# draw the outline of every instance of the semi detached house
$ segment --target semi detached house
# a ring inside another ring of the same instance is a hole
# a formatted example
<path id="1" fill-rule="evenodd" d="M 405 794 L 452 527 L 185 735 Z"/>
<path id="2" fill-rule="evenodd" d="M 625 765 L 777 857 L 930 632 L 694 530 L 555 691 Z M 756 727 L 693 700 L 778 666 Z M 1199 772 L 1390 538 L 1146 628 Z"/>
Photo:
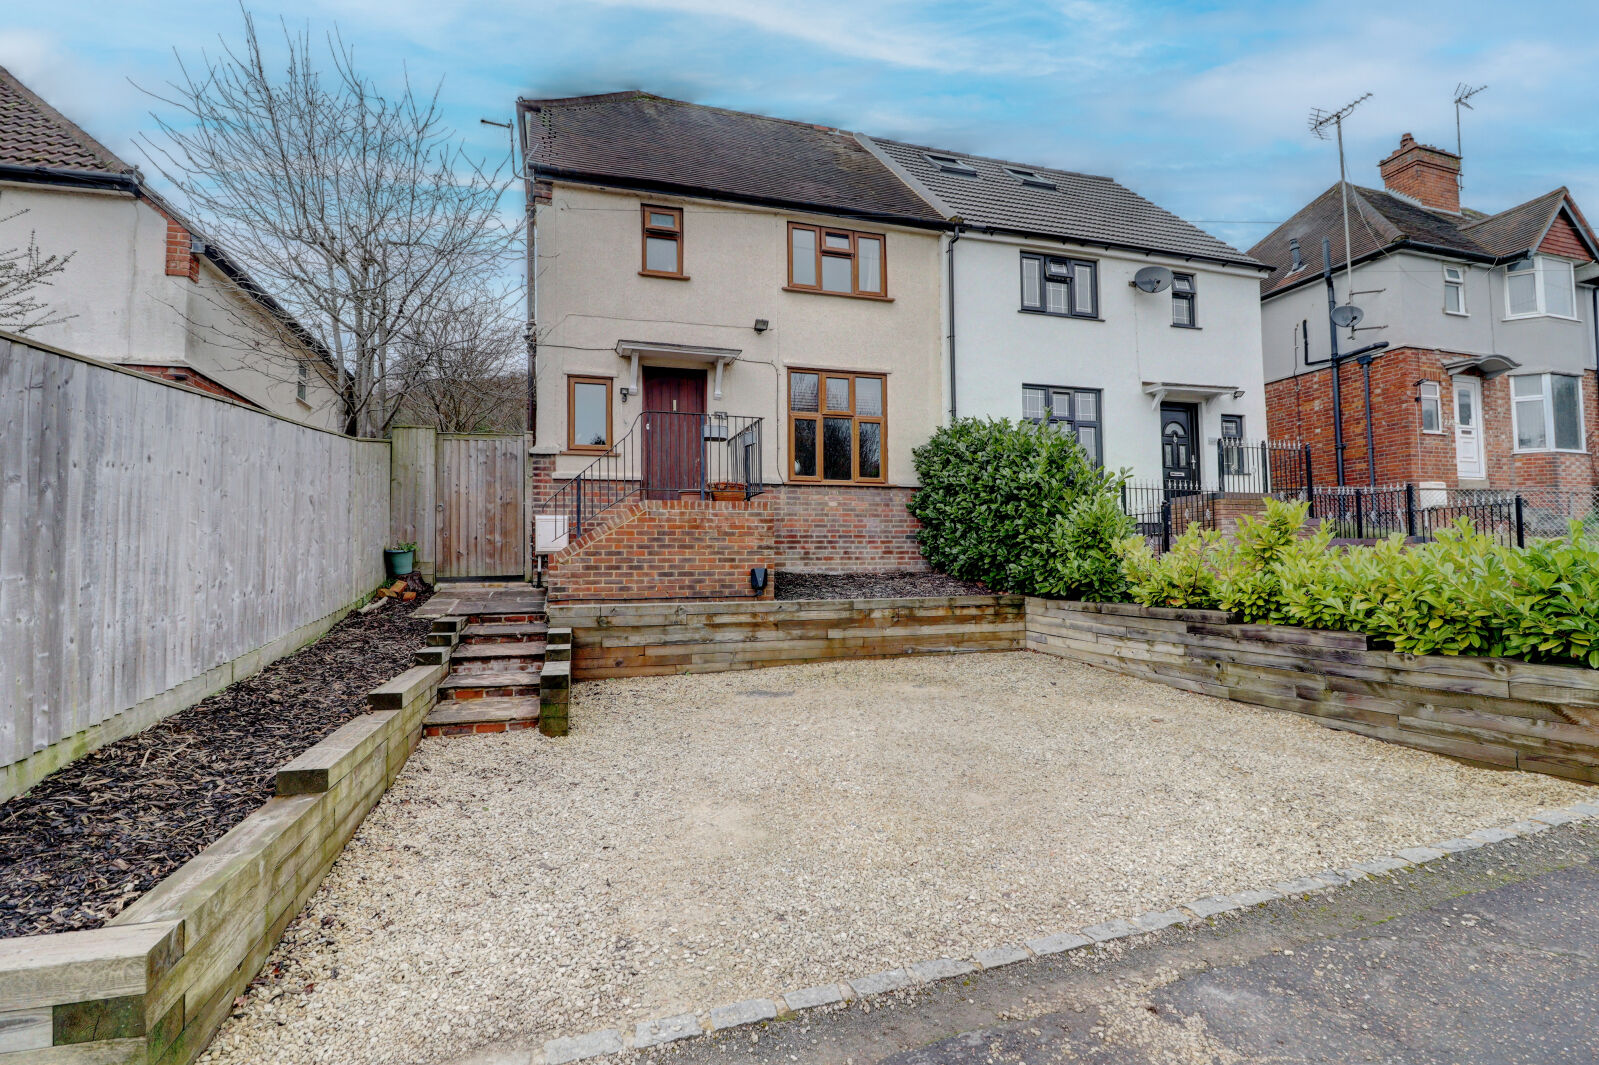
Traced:
<path id="1" fill-rule="evenodd" d="M 1041 420 L 1073 433 L 1094 458 L 1146 481 L 1209 481 L 1216 473 L 1217 440 L 1265 431 L 1258 262 L 1107 179 L 630 93 L 517 102 L 528 176 L 536 402 L 531 498 L 547 532 L 565 527 L 565 547 L 549 542 L 552 597 L 569 600 L 770 596 L 772 572 L 877 572 L 923 568 L 907 503 L 916 483 L 911 451 L 951 418 L 970 416 Z M 1165 266 L 1168 285 L 1151 293 L 1132 284 L 1138 270 Z"/>

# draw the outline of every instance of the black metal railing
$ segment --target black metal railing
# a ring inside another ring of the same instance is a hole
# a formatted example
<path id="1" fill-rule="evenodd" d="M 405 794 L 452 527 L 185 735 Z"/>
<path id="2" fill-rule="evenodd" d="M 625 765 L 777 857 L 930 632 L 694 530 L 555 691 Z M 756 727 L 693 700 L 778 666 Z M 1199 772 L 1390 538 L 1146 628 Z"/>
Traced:
<path id="1" fill-rule="evenodd" d="M 1523 497 L 1517 492 L 1463 491 L 1405 483 L 1401 485 L 1325 487 L 1315 489 L 1311 496 L 1311 516 L 1331 531 L 1335 539 L 1376 540 L 1397 534 L 1423 542 L 1434 539 L 1437 533 L 1464 518 L 1478 532 L 1492 537 L 1505 546 L 1525 546 L 1529 528 Z"/>
<path id="2" fill-rule="evenodd" d="M 1199 482 L 1182 479 L 1170 479 L 1159 484 L 1124 482 L 1119 489 L 1122 511 L 1133 519 L 1137 533 L 1148 541 L 1152 549 L 1162 553 L 1170 548 L 1172 540 L 1194 523 L 1208 529 L 1216 528 L 1214 503 L 1217 495 L 1214 489 L 1207 489 Z"/>
<path id="3" fill-rule="evenodd" d="M 565 516 L 569 536 L 575 539 L 604 512 L 631 499 L 723 499 L 746 500 L 764 491 L 761 466 L 762 418 L 726 415 L 725 413 L 642 412 L 612 448 L 538 504 L 536 514 Z"/>
<path id="4" fill-rule="evenodd" d="M 1314 490 L 1313 473 L 1309 445 L 1296 443 L 1264 441 L 1252 443 L 1237 439 L 1222 437 L 1217 442 L 1217 466 L 1220 491 L 1273 497 L 1307 499 Z"/>

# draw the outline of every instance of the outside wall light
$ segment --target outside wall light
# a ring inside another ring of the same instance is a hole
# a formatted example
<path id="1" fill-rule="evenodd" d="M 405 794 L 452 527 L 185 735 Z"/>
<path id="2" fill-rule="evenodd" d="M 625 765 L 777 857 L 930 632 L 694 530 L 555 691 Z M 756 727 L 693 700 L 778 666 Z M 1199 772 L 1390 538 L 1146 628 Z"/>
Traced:
<path id="1" fill-rule="evenodd" d="M 749 582 L 753 591 L 758 595 L 764 591 L 768 582 L 768 568 L 764 566 L 751 567 L 749 574 Z"/>
<path id="2" fill-rule="evenodd" d="M 759 334 L 766 332 L 771 327 L 768 319 L 761 318 L 755 320 L 753 327 L 754 331 Z"/>

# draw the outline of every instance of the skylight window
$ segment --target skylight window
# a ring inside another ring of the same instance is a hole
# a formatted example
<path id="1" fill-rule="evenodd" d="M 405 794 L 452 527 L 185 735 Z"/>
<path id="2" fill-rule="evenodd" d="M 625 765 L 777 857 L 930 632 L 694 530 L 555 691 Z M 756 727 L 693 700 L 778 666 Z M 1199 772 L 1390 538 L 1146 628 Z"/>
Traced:
<path id="1" fill-rule="evenodd" d="M 1036 188 L 1054 190 L 1057 186 L 1055 182 L 1034 170 L 1018 167 L 1007 166 L 1004 170 L 1024 185 Z"/>
<path id="2" fill-rule="evenodd" d="M 925 158 L 942 172 L 967 177 L 978 177 L 978 172 L 973 164 L 956 156 L 927 153 Z"/>

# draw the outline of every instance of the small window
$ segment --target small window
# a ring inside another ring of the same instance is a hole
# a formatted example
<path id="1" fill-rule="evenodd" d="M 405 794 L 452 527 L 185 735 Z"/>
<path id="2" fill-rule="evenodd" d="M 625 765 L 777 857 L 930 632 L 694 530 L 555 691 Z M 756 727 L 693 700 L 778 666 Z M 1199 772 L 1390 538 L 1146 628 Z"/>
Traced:
<path id="1" fill-rule="evenodd" d="M 1094 262 L 1024 253 L 1021 257 L 1022 295 L 1021 310 L 1054 315 L 1097 318 L 1097 267 Z"/>
<path id="2" fill-rule="evenodd" d="M 1465 291 L 1464 268 L 1456 266 L 1444 266 L 1444 309 L 1447 314 L 1467 315 Z"/>
<path id="3" fill-rule="evenodd" d="M 568 376 L 568 449 L 574 451 L 609 451 L 611 444 L 612 418 L 612 379 L 600 377 Z"/>
<path id="4" fill-rule="evenodd" d="M 1036 423 L 1056 426 L 1073 434 L 1090 458 L 1097 464 L 1102 464 L 1101 390 L 1053 386 L 1027 385 L 1023 387 L 1023 419 Z"/>
<path id="5" fill-rule="evenodd" d="M 1229 474 L 1241 474 L 1246 472 L 1247 463 L 1244 451 L 1244 415 L 1224 414 L 1220 418 L 1223 462 L 1224 471 Z"/>
<path id="6" fill-rule="evenodd" d="M 296 395 L 297 400 L 303 403 L 308 402 L 309 382 L 309 363 L 302 358 L 298 363 L 297 370 Z"/>
<path id="7" fill-rule="evenodd" d="M 835 482 L 883 482 L 886 478 L 886 379 L 883 375 L 825 371 L 790 371 L 789 376 L 790 471 L 794 480 L 817 480 Z"/>
<path id="8" fill-rule="evenodd" d="M 1055 190 L 1059 187 L 1055 182 L 1034 170 L 1019 167 L 1005 166 L 1005 171 L 1025 186 L 1048 190 Z"/>
<path id="9" fill-rule="evenodd" d="M 1441 392 L 1439 383 L 1435 381 L 1421 381 L 1418 386 L 1418 394 L 1421 417 L 1421 428 L 1424 433 L 1442 433 L 1441 408 Z"/>
<path id="10" fill-rule="evenodd" d="M 941 172 L 967 177 L 978 177 L 978 172 L 974 165 L 967 161 L 951 155 L 930 153 L 926 153 L 926 159 L 931 163 Z"/>
<path id="11" fill-rule="evenodd" d="M 1517 451 L 1584 451 L 1581 386 L 1578 377 L 1559 374 L 1518 375 L 1511 378 L 1514 432 Z"/>
<path id="12" fill-rule="evenodd" d="M 1197 295 L 1195 278 L 1192 274 L 1173 274 L 1172 295 L 1172 324 L 1179 327 L 1190 328 L 1197 328 Z"/>
<path id="13" fill-rule="evenodd" d="M 879 299 L 887 299 L 885 238 L 882 234 L 864 233 L 791 223 L 789 227 L 789 288 Z"/>
<path id="14" fill-rule="evenodd" d="M 648 276 L 684 278 L 682 252 L 683 230 L 683 214 L 680 208 L 642 205 L 642 265 L 640 273 Z"/>

